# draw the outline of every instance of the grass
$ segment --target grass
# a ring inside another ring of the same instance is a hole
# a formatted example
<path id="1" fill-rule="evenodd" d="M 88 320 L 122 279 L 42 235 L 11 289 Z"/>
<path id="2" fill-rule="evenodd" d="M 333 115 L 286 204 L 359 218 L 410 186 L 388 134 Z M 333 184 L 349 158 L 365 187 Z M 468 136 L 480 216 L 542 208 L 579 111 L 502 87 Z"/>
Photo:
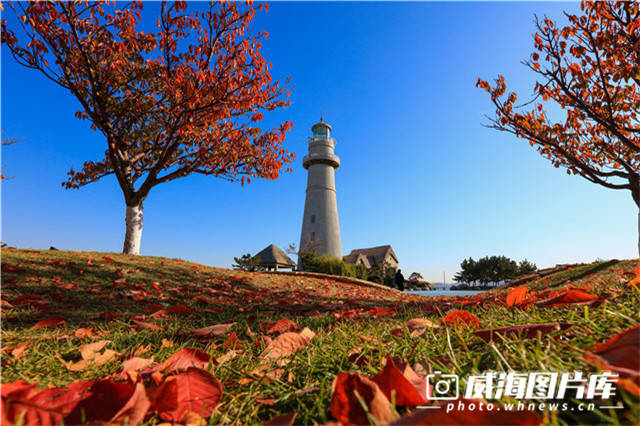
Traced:
<path id="1" fill-rule="evenodd" d="M 582 359 L 583 351 L 640 322 L 640 290 L 626 287 L 640 261 L 634 260 L 588 265 L 548 276 L 528 284 L 534 290 L 584 287 L 609 299 L 598 306 L 568 306 L 517 310 L 500 303 L 462 306 L 480 319 L 484 328 L 531 323 L 569 322 L 576 325 L 559 337 L 555 334 L 527 340 L 508 338 L 488 344 L 475 336 L 469 328 L 428 330 L 424 336 L 413 339 L 406 331 L 399 337 L 390 333 L 411 318 L 424 317 L 438 323 L 446 311 L 458 307 L 457 302 L 468 298 L 428 298 L 319 278 L 250 273 L 213 268 L 176 259 L 87 252 L 2 250 L 3 281 L 2 300 L 15 305 L 2 311 L 2 350 L 29 340 L 30 344 L 20 359 L 2 354 L 2 384 L 22 379 L 43 386 L 64 386 L 75 381 L 95 379 L 117 371 L 134 352 L 160 363 L 183 347 L 200 348 L 216 358 L 228 353 L 224 338 L 208 342 L 193 340 L 188 330 L 231 321 L 240 340 L 237 357 L 208 369 L 223 383 L 224 399 L 208 421 L 212 423 L 255 424 L 297 410 L 296 424 L 326 423 L 334 420 L 329 411 L 332 381 L 338 372 L 358 372 L 371 376 L 380 371 L 387 353 L 413 363 L 420 363 L 425 369 L 460 375 L 461 381 L 489 370 L 508 371 L 596 372 L 596 368 Z M 287 317 L 317 333 L 309 346 L 296 354 L 278 379 L 251 375 L 264 346 L 256 344 L 248 331 L 264 334 L 265 324 Z M 548 411 L 541 413 L 546 424 L 636 424 L 640 417 L 637 397 L 620 388 L 608 405 L 623 404 L 624 410 L 605 409 L 588 412 Z M 121 354 L 118 358 L 102 366 L 76 372 L 67 371 L 55 354 L 67 360 L 77 360 L 78 347 L 92 339 L 74 337 L 74 331 L 83 327 L 92 327 L 111 342 L 107 347 Z M 144 319 L 166 328 L 157 332 L 132 328 L 131 318 L 178 305 L 193 307 L 194 313 L 174 313 L 162 319 Z M 369 309 L 382 306 L 397 312 L 393 317 L 366 316 L 352 320 L 337 319 L 332 313 L 347 309 Z M 35 330 L 29 329 L 41 319 L 60 316 L 68 319 L 62 326 Z M 15 299 L 24 294 L 40 294 L 46 307 L 14 304 Z M 361 367 L 349 360 L 349 352 L 358 347 L 369 362 Z M 118 312 L 120 319 L 99 319 L 104 312 Z M 509 290 L 491 291 L 499 298 Z M 374 343 L 365 341 L 361 336 L 375 337 Z M 211 303 L 193 298 L 200 295 Z M 502 403 L 515 401 L 503 397 Z"/>

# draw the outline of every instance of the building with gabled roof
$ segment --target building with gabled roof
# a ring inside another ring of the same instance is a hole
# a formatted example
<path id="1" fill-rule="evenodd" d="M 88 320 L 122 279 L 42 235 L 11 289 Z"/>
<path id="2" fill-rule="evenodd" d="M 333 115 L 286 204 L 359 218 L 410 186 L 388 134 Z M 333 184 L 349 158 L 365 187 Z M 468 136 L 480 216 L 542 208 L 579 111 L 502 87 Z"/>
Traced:
<path id="1" fill-rule="evenodd" d="M 350 254 L 343 257 L 343 260 L 348 263 L 357 264 L 361 264 L 370 269 L 375 264 L 384 262 L 389 268 L 397 268 L 399 263 L 395 253 L 390 245 L 385 245 L 369 248 L 353 249 Z"/>
<path id="2" fill-rule="evenodd" d="M 279 268 L 285 268 L 295 269 L 296 263 L 290 258 L 278 247 L 273 244 L 271 244 L 253 257 L 259 259 L 259 266 L 268 270 L 273 269 L 277 272 Z"/>

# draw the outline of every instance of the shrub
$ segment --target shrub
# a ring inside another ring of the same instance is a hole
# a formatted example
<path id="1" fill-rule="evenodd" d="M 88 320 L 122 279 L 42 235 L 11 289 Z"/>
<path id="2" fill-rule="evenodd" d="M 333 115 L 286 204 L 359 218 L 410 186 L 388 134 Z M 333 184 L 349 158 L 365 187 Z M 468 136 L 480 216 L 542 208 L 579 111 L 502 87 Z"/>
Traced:
<path id="1" fill-rule="evenodd" d="M 233 269 L 242 270 L 252 272 L 264 269 L 260 265 L 260 258 L 256 256 L 252 256 L 252 255 L 248 253 L 239 257 L 234 257 L 235 264 L 231 265 Z"/>
<path id="2" fill-rule="evenodd" d="M 395 287 L 395 276 L 397 269 L 389 266 L 385 263 L 375 263 L 371 268 L 367 270 L 367 280 L 378 283 L 384 285 L 388 287 Z"/>
<path id="3" fill-rule="evenodd" d="M 367 279 L 367 275 L 368 271 L 364 265 L 356 265 L 345 262 L 341 259 L 326 255 L 316 257 L 312 251 L 308 251 L 302 255 L 301 264 L 304 271 L 323 273 L 333 275 L 350 277 L 362 279 Z"/>

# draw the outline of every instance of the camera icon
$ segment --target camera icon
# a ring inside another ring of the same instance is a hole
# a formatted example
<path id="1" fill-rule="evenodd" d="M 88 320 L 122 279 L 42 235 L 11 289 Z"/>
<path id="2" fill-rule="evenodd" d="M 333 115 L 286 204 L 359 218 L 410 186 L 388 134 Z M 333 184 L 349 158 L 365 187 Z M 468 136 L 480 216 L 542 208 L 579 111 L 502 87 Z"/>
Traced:
<path id="1" fill-rule="evenodd" d="M 431 389 L 429 399 L 436 400 L 453 400 L 459 398 L 459 379 L 457 375 L 451 374 L 442 374 L 438 371 L 426 376 L 427 389 Z"/>

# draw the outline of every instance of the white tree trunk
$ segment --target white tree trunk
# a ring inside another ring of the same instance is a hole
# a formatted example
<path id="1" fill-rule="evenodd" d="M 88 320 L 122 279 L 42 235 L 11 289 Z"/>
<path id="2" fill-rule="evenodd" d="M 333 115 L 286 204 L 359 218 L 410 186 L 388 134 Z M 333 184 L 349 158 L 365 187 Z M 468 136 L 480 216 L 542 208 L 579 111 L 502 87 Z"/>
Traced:
<path id="1" fill-rule="evenodd" d="M 143 208 L 142 203 L 136 206 L 131 206 L 127 205 L 126 210 L 126 231 L 123 252 L 125 254 L 139 255 L 142 231 L 143 227 Z"/>

